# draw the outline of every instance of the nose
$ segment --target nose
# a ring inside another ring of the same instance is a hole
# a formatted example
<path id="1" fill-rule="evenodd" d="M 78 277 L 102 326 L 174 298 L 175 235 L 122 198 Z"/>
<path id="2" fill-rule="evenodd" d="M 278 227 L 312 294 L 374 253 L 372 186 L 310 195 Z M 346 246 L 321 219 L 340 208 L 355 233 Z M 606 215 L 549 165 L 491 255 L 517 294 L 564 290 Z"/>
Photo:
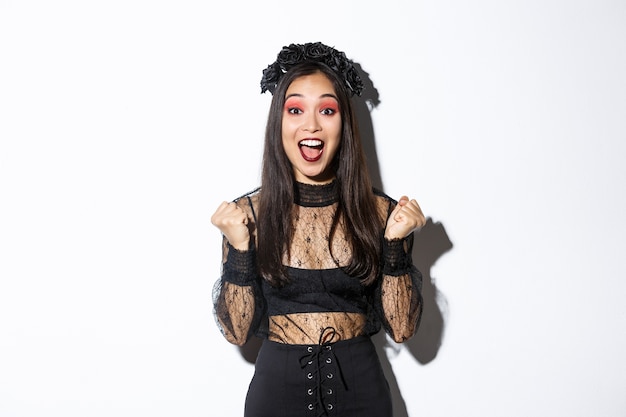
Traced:
<path id="1" fill-rule="evenodd" d="M 312 112 L 307 115 L 303 122 L 302 129 L 304 131 L 311 132 L 315 132 L 321 130 L 321 125 L 319 122 L 317 113 L 313 112 Z"/>

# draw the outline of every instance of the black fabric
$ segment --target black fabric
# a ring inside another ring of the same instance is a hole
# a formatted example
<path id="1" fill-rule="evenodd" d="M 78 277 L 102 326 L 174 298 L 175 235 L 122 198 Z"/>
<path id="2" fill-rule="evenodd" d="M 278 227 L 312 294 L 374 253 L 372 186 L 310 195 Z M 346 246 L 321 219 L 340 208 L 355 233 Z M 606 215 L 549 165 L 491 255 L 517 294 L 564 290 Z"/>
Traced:
<path id="1" fill-rule="evenodd" d="M 268 301 L 268 316 L 278 315 L 305 312 L 352 312 L 367 314 L 366 288 L 361 284 L 359 279 L 348 275 L 341 269 L 319 270 L 307 270 L 292 268 L 286 268 L 292 281 L 287 285 L 281 288 L 273 287 L 266 282 L 262 284 L 264 296 Z"/>
<path id="2" fill-rule="evenodd" d="M 341 227 L 331 238 L 329 232 L 338 202 L 337 185 L 333 182 L 325 185 L 296 184 L 296 194 L 294 203 L 295 229 L 288 256 L 284 260 L 291 282 L 280 288 L 271 287 L 259 275 L 256 265 L 256 251 L 253 243 L 247 251 L 234 250 L 224 238 L 222 276 L 216 283 L 213 294 L 214 310 L 219 328 L 231 343 L 243 344 L 253 333 L 262 338 L 272 337 L 285 343 L 308 343 L 317 340 L 320 328 L 331 325 L 343 334 L 344 339 L 356 335 L 371 335 L 377 333 L 381 327 L 397 341 L 403 341 L 415 333 L 422 312 L 421 274 L 414 266 L 411 258 L 413 235 L 390 241 L 384 239 L 382 247 L 382 274 L 372 286 L 361 286 L 357 278 L 347 276 L 342 267 L 347 265 L 351 258 L 351 248 Z M 235 200 L 237 204 L 248 216 L 251 231 L 257 219 L 260 188 Z M 375 200 L 382 218 L 387 219 L 397 202 L 380 191 L 375 191 Z"/>
<path id="3" fill-rule="evenodd" d="M 254 376 L 249 386 L 245 407 L 245 417 L 392 417 L 392 405 L 389 387 L 372 341 L 367 337 L 359 337 L 343 341 L 313 345 L 290 345 L 264 340 L 257 358 Z"/>

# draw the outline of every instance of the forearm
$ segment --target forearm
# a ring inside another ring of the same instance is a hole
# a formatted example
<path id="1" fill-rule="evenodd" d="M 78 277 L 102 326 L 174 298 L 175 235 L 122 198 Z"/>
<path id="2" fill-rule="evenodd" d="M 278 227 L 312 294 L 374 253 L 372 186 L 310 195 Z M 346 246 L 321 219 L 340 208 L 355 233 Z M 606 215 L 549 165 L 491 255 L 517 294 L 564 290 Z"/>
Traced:
<path id="1" fill-rule="evenodd" d="M 385 240 L 383 277 L 380 286 L 380 304 L 382 308 L 382 318 L 385 329 L 396 342 L 404 342 L 415 334 L 421 316 L 422 306 L 421 286 L 422 278 L 421 274 L 412 263 L 410 252 L 412 239 Z"/>
<path id="2" fill-rule="evenodd" d="M 260 305 L 260 295 L 261 291 L 258 278 L 256 273 L 254 248 L 244 251 L 237 250 L 229 245 L 225 245 L 226 252 L 222 276 L 215 289 L 214 299 L 216 316 L 220 329 L 227 340 L 234 344 L 243 345 L 248 339 L 259 315 Z"/>
<path id="3" fill-rule="evenodd" d="M 221 290 L 216 305 L 216 314 L 219 326 L 223 334 L 227 341 L 240 346 L 247 342 L 255 315 L 256 305 L 254 290 L 252 286 L 241 286 L 227 282 L 222 282 Z"/>

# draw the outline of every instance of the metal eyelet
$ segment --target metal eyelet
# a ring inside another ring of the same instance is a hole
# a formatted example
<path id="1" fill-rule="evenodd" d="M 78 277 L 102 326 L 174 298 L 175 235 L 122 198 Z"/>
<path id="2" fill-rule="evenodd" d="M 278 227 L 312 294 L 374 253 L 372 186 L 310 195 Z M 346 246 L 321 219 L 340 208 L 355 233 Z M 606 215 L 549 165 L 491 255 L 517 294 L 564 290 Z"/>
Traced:
<path id="1" fill-rule="evenodd" d="M 312 379 L 313 377 L 312 373 L 309 372 L 307 375 L 308 380 L 309 379 Z"/>
<path id="2" fill-rule="evenodd" d="M 307 350 L 309 353 L 313 352 L 313 348 L 312 346 L 308 346 L 307 349 Z"/>
<path id="3" fill-rule="evenodd" d="M 309 362 L 308 360 L 308 365 L 310 365 L 314 362 L 311 360 Z"/>
<path id="4" fill-rule="evenodd" d="M 327 394 L 331 395 L 332 393 L 333 395 L 333 391 L 330 387 L 327 391 Z"/>
<path id="5" fill-rule="evenodd" d="M 327 365 L 328 364 L 332 363 L 332 359 L 331 358 L 327 358 L 326 361 Z"/>
<path id="6" fill-rule="evenodd" d="M 313 410 L 313 405 L 311 402 L 309 405 L 308 403 L 308 408 L 309 410 Z"/>
<path id="7" fill-rule="evenodd" d="M 310 387 L 307 391 L 307 393 L 309 396 L 313 395 L 313 391 Z"/>
<path id="8" fill-rule="evenodd" d="M 333 409 L 333 405 L 332 404 L 328 404 L 327 407 L 328 410 L 332 410 Z"/>
<path id="9" fill-rule="evenodd" d="M 331 373 L 327 374 L 327 378 L 330 379 L 334 378 L 333 377 L 333 375 L 334 374 Z"/>

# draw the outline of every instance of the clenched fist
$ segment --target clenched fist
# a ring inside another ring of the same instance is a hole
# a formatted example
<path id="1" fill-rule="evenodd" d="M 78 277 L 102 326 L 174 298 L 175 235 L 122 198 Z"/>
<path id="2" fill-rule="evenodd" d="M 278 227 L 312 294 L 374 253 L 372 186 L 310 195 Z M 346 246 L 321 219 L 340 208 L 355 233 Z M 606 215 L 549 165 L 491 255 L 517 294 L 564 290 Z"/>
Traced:
<path id="1" fill-rule="evenodd" d="M 210 219 L 212 224 L 218 228 L 234 248 L 240 250 L 246 250 L 249 248 L 250 234 L 248 226 L 248 218 L 245 212 L 233 202 L 222 202 Z"/>
<path id="2" fill-rule="evenodd" d="M 408 196 L 402 196 L 397 205 L 389 217 L 385 232 L 385 238 L 389 240 L 407 237 L 413 231 L 422 227 L 426 222 L 425 218 L 420 207 L 415 199 L 409 200 Z"/>

